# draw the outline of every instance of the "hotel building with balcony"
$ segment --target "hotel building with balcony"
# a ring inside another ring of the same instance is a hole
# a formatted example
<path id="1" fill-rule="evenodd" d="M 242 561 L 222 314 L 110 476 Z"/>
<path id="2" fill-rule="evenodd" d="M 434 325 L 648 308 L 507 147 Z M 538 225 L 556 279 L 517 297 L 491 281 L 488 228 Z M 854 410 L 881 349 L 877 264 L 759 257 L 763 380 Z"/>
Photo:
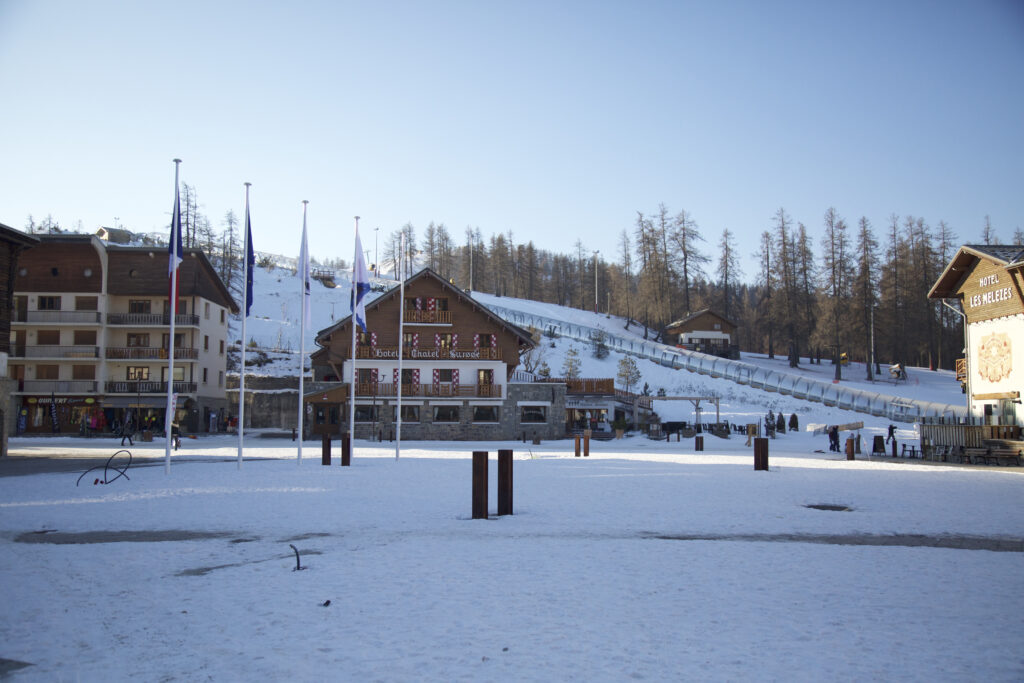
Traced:
<path id="1" fill-rule="evenodd" d="M 11 321 L 8 371 L 18 412 L 15 430 L 30 433 L 100 433 L 129 417 L 139 426 L 162 429 L 169 380 L 177 396 L 176 417 L 186 431 L 205 431 L 230 409 L 226 402 L 225 383 L 229 316 L 239 308 L 206 256 L 199 250 L 187 249 L 179 270 L 178 299 L 174 338 L 174 378 L 167 377 L 170 336 L 168 259 L 167 248 L 119 246 L 89 235 L 39 235 L 40 243 L 22 252 L 13 277 L 14 301 Z"/>

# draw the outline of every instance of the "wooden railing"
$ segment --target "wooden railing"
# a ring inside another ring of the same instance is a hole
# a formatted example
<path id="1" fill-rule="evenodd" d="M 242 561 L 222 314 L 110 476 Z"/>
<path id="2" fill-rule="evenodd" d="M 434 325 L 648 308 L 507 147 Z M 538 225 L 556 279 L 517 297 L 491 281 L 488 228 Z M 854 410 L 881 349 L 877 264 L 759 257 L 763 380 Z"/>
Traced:
<path id="1" fill-rule="evenodd" d="M 952 424 L 927 424 L 923 423 L 919 425 L 920 435 L 920 443 L 924 446 L 961 446 L 967 448 L 982 448 L 985 440 L 993 439 L 1004 440 L 1019 440 L 1021 436 L 1021 427 L 1017 425 L 974 425 Z"/>
<path id="2" fill-rule="evenodd" d="M 590 394 L 615 395 L 614 379 L 609 378 L 549 378 L 547 382 L 564 383 L 567 385 L 567 394 Z"/>
<path id="3" fill-rule="evenodd" d="M 451 311 L 431 311 L 411 309 L 404 310 L 404 323 L 409 324 L 451 324 Z"/>
<path id="4" fill-rule="evenodd" d="M 475 398 L 502 398 L 502 385 L 495 384 L 491 385 L 461 385 L 422 383 L 418 384 L 402 384 L 402 397 L 452 397 Z M 356 383 L 356 396 L 375 396 L 385 398 L 392 398 L 397 396 L 397 385 L 393 383 Z"/>
<path id="5" fill-rule="evenodd" d="M 107 347 L 106 352 L 106 358 L 113 360 L 141 360 L 168 359 L 167 349 L 156 347 Z M 174 354 L 175 359 L 187 359 L 194 360 L 198 358 L 198 349 L 177 347 Z"/>
<path id="6" fill-rule="evenodd" d="M 502 354 L 500 348 L 485 347 L 474 349 L 459 346 L 454 348 L 420 347 L 403 347 L 403 358 L 413 360 L 502 360 Z M 356 346 L 356 359 L 398 359 L 398 347 L 390 346 Z"/>

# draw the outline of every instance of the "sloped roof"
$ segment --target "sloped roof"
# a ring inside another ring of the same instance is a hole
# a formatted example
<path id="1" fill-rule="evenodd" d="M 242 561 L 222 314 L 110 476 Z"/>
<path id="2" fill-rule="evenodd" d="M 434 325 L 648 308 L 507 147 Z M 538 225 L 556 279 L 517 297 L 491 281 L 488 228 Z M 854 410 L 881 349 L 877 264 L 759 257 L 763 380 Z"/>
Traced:
<path id="1" fill-rule="evenodd" d="M 972 269 L 978 260 L 985 258 L 1005 268 L 1024 266 L 1024 246 L 1018 245 L 963 245 L 953 257 L 929 292 L 928 298 L 933 299 L 956 298 L 962 280 Z"/>
<path id="2" fill-rule="evenodd" d="M 505 320 L 498 316 L 485 306 L 476 301 L 467 293 L 457 288 L 443 278 L 430 268 L 424 268 L 406 280 L 405 286 L 409 287 L 419 279 L 428 277 L 434 279 L 455 295 L 467 301 L 472 306 L 502 327 L 507 329 L 531 347 L 535 345 L 529 332 Z M 332 325 L 318 332 L 315 338 L 315 342 L 322 346 L 321 341 L 347 325 L 352 316 L 350 315 L 340 319 Z M 399 296 L 400 287 L 395 287 L 372 301 L 373 305 L 377 305 L 391 298 Z"/>
<path id="3" fill-rule="evenodd" d="M 672 322 L 666 326 L 666 330 L 684 325 L 706 314 L 710 314 L 735 327 L 739 327 L 736 323 L 723 315 L 709 308 L 706 308 L 690 314 L 679 320 Z"/>
<path id="4" fill-rule="evenodd" d="M 37 237 L 25 233 L 10 227 L 4 224 L 0 223 L 0 240 L 25 246 L 31 246 L 39 242 Z"/>

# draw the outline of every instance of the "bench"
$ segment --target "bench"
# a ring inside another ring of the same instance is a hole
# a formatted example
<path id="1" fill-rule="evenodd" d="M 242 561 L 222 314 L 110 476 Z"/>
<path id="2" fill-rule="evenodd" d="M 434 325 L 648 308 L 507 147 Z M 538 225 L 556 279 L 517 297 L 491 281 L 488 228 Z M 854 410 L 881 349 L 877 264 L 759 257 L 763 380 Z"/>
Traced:
<path id="1" fill-rule="evenodd" d="M 906 457 L 915 458 L 920 457 L 916 446 L 914 445 L 903 444 L 902 447 L 901 457 Z M 920 454 L 922 458 L 924 454 Z M 908 448 L 909 450 L 909 457 L 908 454 Z"/>

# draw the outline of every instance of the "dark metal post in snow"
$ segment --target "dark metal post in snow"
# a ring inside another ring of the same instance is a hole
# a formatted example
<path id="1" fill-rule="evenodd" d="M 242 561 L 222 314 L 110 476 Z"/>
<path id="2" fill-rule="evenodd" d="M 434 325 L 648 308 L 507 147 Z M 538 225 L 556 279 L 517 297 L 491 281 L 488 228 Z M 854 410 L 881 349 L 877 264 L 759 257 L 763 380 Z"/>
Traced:
<path id="1" fill-rule="evenodd" d="M 513 515 L 513 451 L 510 449 L 502 449 L 498 451 L 498 515 Z"/>
<path id="2" fill-rule="evenodd" d="M 487 519 L 488 515 L 488 451 L 474 451 L 472 461 L 472 519 Z"/>
<path id="3" fill-rule="evenodd" d="M 330 435 L 326 433 L 322 435 L 322 465 L 329 466 L 331 463 L 331 440 Z"/>
<path id="4" fill-rule="evenodd" d="M 754 439 L 754 469 L 768 471 L 769 467 L 768 461 L 769 445 L 768 439 L 764 437 L 758 437 Z"/>

